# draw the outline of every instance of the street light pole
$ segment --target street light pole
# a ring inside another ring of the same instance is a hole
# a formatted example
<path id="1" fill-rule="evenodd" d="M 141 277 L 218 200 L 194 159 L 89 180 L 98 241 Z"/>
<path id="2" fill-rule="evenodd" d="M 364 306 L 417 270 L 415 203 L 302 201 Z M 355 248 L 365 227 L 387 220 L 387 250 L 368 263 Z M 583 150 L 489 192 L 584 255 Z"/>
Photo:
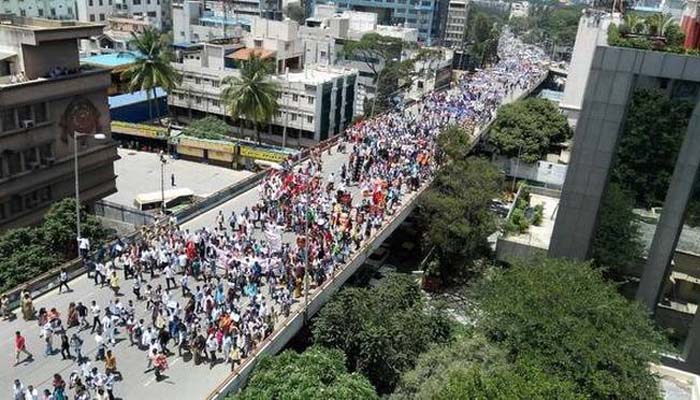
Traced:
<path id="1" fill-rule="evenodd" d="M 161 211 L 164 215 L 165 213 L 165 209 L 164 188 L 164 168 L 167 161 L 165 157 L 164 152 L 161 150 L 159 154 L 160 161 L 161 165 L 161 186 Z"/>
<path id="2" fill-rule="evenodd" d="M 102 140 L 106 139 L 106 135 L 98 133 L 99 134 L 90 134 L 74 131 L 73 138 L 74 167 L 75 193 L 76 230 L 76 235 L 77 233 L 76 241 L 78 248 L 78 255 L 80 255 L 80 242 L 81 238 L 80 207 L 80 196 L 79 173 L 79 166 L 78 137 L 91 136 L 98 140 Z"/>
<path id="3" fill-rule="evenodd" d="M 80 243 L 81 237 L 80 214 L 80 202 L 79 195 L 80 191 L 79 186 L 79 175 L 78 152 L 78 142 L 77 138 L 80 134 L 78 132 L 74 132 L 73 138 L 74 160 L 75 194 L 75 201 L 76 223 L 76 230 L 77 236 L 76 241 L 78 250 L 78 254 L 80 254 Z"/>
<path id="4" fill-rule="evenodd" d="M 521 154 L 522 148 L 522 144 L 519 145 L 518 155 L 516 161 L 516 166 L 513 175 L 512 191 L 515 192 L 515 189 L 517 176 Z"/>

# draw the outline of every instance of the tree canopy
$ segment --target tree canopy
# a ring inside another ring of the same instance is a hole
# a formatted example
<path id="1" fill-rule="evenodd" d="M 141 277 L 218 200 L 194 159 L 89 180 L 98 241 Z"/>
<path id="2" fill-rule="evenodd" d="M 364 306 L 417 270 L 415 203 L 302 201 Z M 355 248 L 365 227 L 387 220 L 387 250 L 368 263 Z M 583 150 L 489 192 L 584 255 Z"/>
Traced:
<path id="1" fill-rule="evenodd" d="M 605 281 L 600 271 L 594 269 L 587 263 L 547 258 L 519 262 L 508 270 L 498 271 L 484 279 L 479 288 L 475 300 L 478 305 L 478 328 L 484 335 L 501 348 L 514 363 L 522 362 L 540 367 L 545 373 L 574 384 L 577 392 L 591 399 L 660 399 L 657 380 L 649 370 L 649 363 L 658 361 L 660 353 L 667 345 L 662 335 L 656 330 L 641 305 L 627 300 L 620 295 L 613 284 Z"/>
<path id="2" fill-rule="evenodd" d="M 75 207 L 75 201 L 71 198 L 67 198 L 53 204 L 45 216 L 41 225 L 26 228 L 12 229 L 0 235 L 0 291 L 4 291 L 29 280 L 75 257 L 77 253 Z M 90 239 L 93 247 L 98 246 L 104 242 L 108 236 L 108 232 L 104 229 L 96 218 L 81 211 L 81 227 L 82 235 Z"/>
<path id="3" fill-rule="evenodd" d="M 430 263 L 426 271 L 430 276 L 440 278 L 443 282 L 463 280 L 471 275 L 472 262 L 491 251 L 486 239 L 496 230 L 496 218 L 490 207 L 492 200 L 499 196 L 503 180 L 502 174 L 487 160 L 471 157 L 453 160 L 442 167 L 433 181 L 431 186 L 422 196 L 418 204 L 419 220 L 424 229 L 423 234 L 423 244 L 428 251 L 432 249 L 437 261 Z M 445 153 L 463 157 L 465 150 L 460 149 L 464 139 L 459 137 L 464 133 L 454 129 L 447 129 L 439 140 L 441 144 L 448 144 Z M 448 135 L 457 135 L 451 139 Z"/>
<path id="4" fill-rule="evenodd" d="M 193 120 L 188 126 L 184 128 L 182 133 L 189 136 L 205 139 L 215 139 L 213 140 L 221 139 L 227 136 L 230 131 L 230 126 L 223 120 L 214 116 L 209 115 L 203 118 Z"/>
<path id="5" fill-rule="evenodd" d="M 586 397 L 576 394 L 572 384 L 545 373 L 536 366 L 523 363 L 510 364 L 505 353 L 481 335 L 469 332 L 457 337 L 446 345 L 433 346 L 430 350 L 420 355 L 414 369 L 404 374 L 396 391 L 391 395 L 390 400 L 443 399 L 526 400 L 538 399 L 543 400 L 555 399 L 564 400 L 584 399 Z"/>
<path id="6" fill-rule="evenodd" d="M 441 311 L 437 310 L 427 311 L 425 301 L 416 281 L 411 276 L 399 275 L 391 275 L 377 287 L 368 289 L 352 288 L 344 289 L 333 297 L 320 311 L 313 323 L 313 337 L 316 344 L 341 350 L 346 354 L 349 371 L 357 371 L 368 377 L 379 393 L 388 393 L 393 390 L 399 379 L 401 373 L 413 367 L 418 355 L 427 349 L 430 344 L 445 341 L 450 335 L 450 325 Z"/>
<path id="7" fill-rule="evenodd" d="M 689 101 L 673 99 L 659 90 L 641 89 L 633 93 L 628 108 L 624 129 L 619 140 L 616 160 L 612 172 L 611 180 L 620 184 L 625 189 L 633 192 L 636 205 L 648 208 L 662 205 L 668 188 L 680 147 L 683 141 L 694 104 Z"/>
<path id="8" fill-rule="evenodd" d="M 168 92 L 179 84 L 179 76 L 170 63 L 173 59 L 168 36 L 153 28 L 147 27 L 144 31 L 138 34 L 131 32 L 132 37 L 127 45 L 137 53 L 135 62 L 122 72 L 121 77 L 126 81 L 131 92 L 142 90 L 147 92 L 149 107 L 149 117 L 152 117 L 152 106 L 155 105 L 157 115 L 161 114 L 156 100 L 156 89 L 159 87 Z"/>
<path id="9" fill-rule="evenodd" d="M 628 268 L 640 262 L 643 255 L 643 245 L 639 225 L 633 212 L 634 202 L 634 194 L 621 188 L 619 184 L 611 182 L 606 190 L 598 217 L 598 224 L 592 246 L 592 257 L 596 265 L 606 269 L 613 277 L 624 275 Z"/>
<path id="10" fill-rule="evenodd" d="M 499 153 L 511 157 L 516 157 L 520 155 L 521 160 L 526 163 L 532 163 L 541 159 L 545 156 L 551 145 L 564 142 L 572 136 L 572 131 L 566 119 L 552 102 L 539 98 L 530 98 L 502 106 L 499 110 L 496 118 L 490 130 L 489 139 Z"/>
<path id="11" fill-rule="evenodd" d="M 229 111 L 232 118 L 237 119 L 246 119 L 253 125 L 258 143 L 262 143 L 257 126 L 269 123 L 279 108 L 278 99 L 278 84 L 269 79 L 275 67 L 274 63 L 254 55 L 250 59 L 242 63 L 240 76 L 231 76 L 224 79 L 224 89 L 222 93 L 222 100 Z"/>
<path id="12" fill-rule="evenodd" d="M 347 400 L 371 400 L 379 398 L 368 380 L 359 373 L 348 373 L 342 352 L 319 347 L 312 347 L 300 354 L 290 349 L 276 356 L 261 358 L 254 370 L 250 381 L 241 393 L 232 397 L 231 400 L 260 400 L 277 399 L 300 400 L 324 400 L 328 399 Z"/>
<path id="13" fill-rule="evenodd" d="M 509 23 L 515 33 L 520 34 L 523 39 L 526 43 L 541 45 L 573 47 L 575 41 L 578 28 L 578 23 L 581 16 L 582 6 L 578 5 L 564 6 L 556 5 L 531 4 L 528 17 L 520 17 L 512 19 Z"/>

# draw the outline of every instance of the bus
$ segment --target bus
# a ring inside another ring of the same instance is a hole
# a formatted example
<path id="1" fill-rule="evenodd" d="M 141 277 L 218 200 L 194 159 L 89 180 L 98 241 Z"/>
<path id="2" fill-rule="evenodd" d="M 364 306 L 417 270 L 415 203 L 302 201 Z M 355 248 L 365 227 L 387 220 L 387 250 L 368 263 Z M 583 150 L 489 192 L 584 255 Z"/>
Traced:
<path id="1" fill-rule="evenodd" d="M 195 198 L 195 194 L 191 189 L 183 188 L 166 190 L 162 193 L 159 190 L 158 192 L 142 193 L 137 195 L 134 201 L 134 206 L 138 209 L 142 211 L 159 210 L 163 201 L 165 204 L 165 210 L 171 210 L 178 206 L 192 203 Z"/>

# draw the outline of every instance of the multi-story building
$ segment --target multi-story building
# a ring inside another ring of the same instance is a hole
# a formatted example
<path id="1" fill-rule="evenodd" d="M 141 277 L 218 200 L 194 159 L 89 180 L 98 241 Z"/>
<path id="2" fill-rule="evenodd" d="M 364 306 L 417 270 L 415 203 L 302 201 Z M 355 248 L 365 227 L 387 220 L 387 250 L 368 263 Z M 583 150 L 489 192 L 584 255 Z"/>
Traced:
<path id="1" fill-rule="evenodd" d="M 111 83 L 109 70 L 81 67 L 79 61 L 78 40 L 101 34 L 103 26 L 97 24 L 36 19 L 1 14 L 0 35 L 0 135 L 0 230 L 37 223 L 53 201 L 74 196 L 74 152 L 79 152 L 80 198 L 88 204 L 116 191 L 113 161 L 117 158 L 116 145 L 111 141 L 110 126 L 110 115 L 107 103 L 107 90 Z M 73 147 L 75 131 L 86 135 L 78 138 L 78 149 Z M 107 139 L 98 141 L 90 134 L 104 134 Z"/>
<path id="2" fill-rule="evenodd" d="M 377 14 L 367 12 L 347 11 L 338 14 L 334 5 L 316 5 L 314 15 L 306 20 L 306 25 L 299 30 L 303 42 L 305 63 L 328 65 L 341 65 L 359 71 L 357 99 L 355 103 L 356 114 L 362 114 L 365 99 L 373 97 L 376 90 L 376 82 L 374 82 L 374 73 L 364 60 L 342 57 L 344 42 L 360 40 L 364 34 L 375 33 L 400 39 L 405 42 L 415 44 L 418 39 L 418 31 L 414 28 L 407 28 L 377 25 Z M 398 49 L 393 59 L 399 61 L 408 56 Z M 379 60 L 374 67 L 380 74 L 384 67 L 384 60 Z"/>
<path id="3" fill-rule="evenodd" d="M 435 39 L 439 37 L 440 20 L 439 15 L 439 0 L 398 0 L 392 1 L 370 0 L 341 0 L 337 2 L 337 8 L 341 11 L 359 11 L 377 14 L 379 24 L 393 26 L 401 26 L 409 28 L 413 28 L 417 29 L 419 41 L 430 46 Z"/>
<path id="4" fill-rule="evenodd" d="M 223 6 L 217 7 L 217 2 L 205 2 L 201 0 L 187 0 L 173 4 L 172 12 L 174 44 L 179 45 L 211 41 L 216 39 L 229 38 L 241 38 L 244 31 L 250 31 L 251 17 L 248 13 L 242 13 L 235 14 L 227 9 L 224 13 Z"/>
<path id="5" fill-rule="evenodd" d="M 3 0 L 0 12 L 7 14 L 11 14 L 27 17 L 67 20 L 77 19 L 77 11 L 75 7 L 75 2 L 71 0 Z"/>
<path id="6" fill-rule="evenodd" d="M 469 0 L 450 0 L 448 4 L 447 13 L 442 38 L 442 44 L 446 47 L 457 50 L 457 49 L 461 49 L 465 46 L 466 34 L 466 24 L 470 8 L 469 5 Z"/>
<path id="7" fill-rule="evenodd" d="M 170 5 L 170 0 L 76 0 L 78 19 L 83 22 L 95 22 L 105 24 L 110 17 L 131 18 L 146 20 L 154 27 L 161 30 L 166 29 L 171 26 Z"/>
<path id="8" fill-rule="evenodd" d="M 268 128 L 263 131 L 262 137 L 266 142 L 287 145 L 309 146 L 316 142 L 338 134 L 352 121 L 354 111 L 357 71 L 347 68 L 316 65 L 305 62 L 303 71 L 301 59 L 302 53 L 301 42 L 298 37 L 298 23 L 291 21 L 275 21 L 254 17 L 250 32 L 240 39 L 223 39 L 210 42 L 179 52 L 180 58 L 172 65 L 183 76 L 180 86 L 169 94 L 168 102 L 171 109 L 178 118 L 189 118 L 210 114 L 228 116 L 228 111 L 221 100 L 223 79 L 233 76 L 239 76 L 238 64 L 254 54 L 260 57 L 270 59 L 276 66 L 275 74 L 271 79 L 277 83 L 280 90 L 279 111 Z M 244 128 L 245 135 L 253 137 L 253 131 Z"/>
<path id="9" fill-rule="evenodd" d="M 669 171 L 658 165 L 648 165 L 659 176 L 669 176 L 662 206 L 654 214 L 647 212 L 637 223 L 649 243 L 642 260 L 629 260 L 636 271 L 642 271 L 635 297 L 653 314 L 670 310 L 681 311 L 673 318 L 684 323 L 687 334 L 680 357 L 667 357 L 665 362 L 700 373 L 700 315 L 697 311 L 699 285 L 697 277 L 700 250 L 697 245 L 698 231 L 690 220 L 690 203 L 698 193 L 700 160 L 700 106 L 700 57 L 663 52 L 610 46 L 607 40 L 608 25 L 614 21 L 607 15 L 588 14 L 580 26 L 573 61 L 587 60 L 588 73 L 577 75 L 583 77 L 583 95 L 574 137 L 574 143 L 548 252 L 550 256 L 586 260 L 592 256 L 594 239 L 606 205 L 603 201 L 619 161 L 619 149 L 630 132 L 624 127 L 635 95 L 652 92 L 673 102 L 677 101 L 694 106 L 686 126 L 678 131 L 679 144 Z M 577 57 L 576 51 L 591 50 L 590 57 Z M 584 47 L 579 46 L 578 40 L 590 40 L 592 45 Z M 681 293 L 695 293 L 692 297 L 678 300 Z M 642 194 L 649 188 L 629 187 Z M 688 270 L 694 270 L 696 277 L 689 276 Z M 671 151 L 672 145 L 664 144 Z M 577 71 L 575 64 L 571 71 Z"/>

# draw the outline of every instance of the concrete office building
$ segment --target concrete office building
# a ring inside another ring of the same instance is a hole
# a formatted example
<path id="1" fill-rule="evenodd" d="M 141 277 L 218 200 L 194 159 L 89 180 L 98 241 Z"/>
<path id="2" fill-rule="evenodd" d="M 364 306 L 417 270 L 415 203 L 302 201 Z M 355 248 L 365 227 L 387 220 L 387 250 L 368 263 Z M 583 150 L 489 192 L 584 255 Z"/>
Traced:
<path id="1" fill-rule="evenodd" d="M 221 101 L 222 83 L 225 78 L 239 75 L 238 65 L 254 54 L 260 57 L 270 59 L 276 66 L 275 75 L 272 79 L 278 83 L 281 92 L 279 100 L 280 108 L 271 125 L 262 135 L 265 142 L 293 146 L 309 146 L 319 141 L 338 134 L 353 120 L 356 94 L 357 71 L 346 68 L 302 62 L 301 41 L 298 36 L 298 24 L 293 21 L 275 21 L 254 17 L 250 32 L 240 39 L 223 39 L 201 44 L 196 48 L 181 51 L 179 59 L 172 65 L 182 76 L 181 85 L 170 93 L 168 101 L 173 112 L 182 120 L 209 114 L 228 116 L 228 111 Z M 246 132 L 246 136 L 255 136 L 251 130 Z"/>
<path id="2" fill-rule="evenodd" d="M 261 17 L 273 20 L 282 20 L 282 6 L 280 0 L 244 0 L 222 1 L 186 0 L 174 3 L 172 9 L 173 31 L 174 43 L 179 44 L 200 42 L 223 38 L 241 37 L 243 31 L 249 31 L 253 17 Z"/>
<path id="3" fill-rule="evenodd" d="M 94 68 L 81 68 L 79 63 L 78 40 L 101 34 L 103 26 L 96 24 L 38 19 L 1 15 L 0 34 L 0 141 L 0 230 L 37 223 L 51 204 L 60 199 L 74 196 L 74 150 L 80 153 L 80 199 L 88 204 L 116 191 L 113 161 L 117 158 L 116 145 L 112 142 L 110 132 L 110 116 L 107 104 L 107 90 L 111 83 L 109 70 Z M 99 141 L 87 137 L 79 138 L 79 149 L 73 149 L 73 135 L 75 131 L 90 134 L 103 133 L 108 139 Z"/>
<path id="4" fill-rule="evenodd" d="M 352 40 L 360 40 L 364 34 L 377 33 L 381 35 L 397 38 L 409 43 L 416 43 L 418 39 L 418 33 L 417 29 L 378 25 L 377 15 L 373 13 L 352 11 L 337 12 L 336 8 L 333 4 L 316 5 L 314 15 L 306 20 L 306 26 L 300 28 L 299 34 L 303 43 L 304 52 L 303 57 L 305 63 L 325 65 L 339 65 L 359 71 L 358 89 L 355 104 L 355 114 L 363 114 L 363 106 L 365 99 L 373 97 L 376 90 L 373 72 L 363 60 L 346 59 L 341 56 L 345 42 Z M 415 88 L 414 94 L 424 90 L 429 90 L 436 81 L 439 85 L 444 79 L 444 73 L 428 76 L 420 82 L 413 82 Z M 413 55 L 412 54 L 396 52 L 395 59 L 400 60 Z M 376 67 L 379 74 L 384 65 L 381 61 Z"/>
<path id="5" fill-rule="evenodd" d="M 430 46 L 439 36 L 440 21 L 439 18 L 439 0 L 398 0 L 385 2 L 378 0 L 340 0 L 335 3 L 339 11 L 357 11 L 377 14 L 379 25 L 400 26 L 408 28 L 415 28 L 418 33 L 418 37 L 419 41 Z M 312 6 L 318 4 L 314 2 L 311 2 Z"/>
<path id="6" fill-rule="evenodd" d="M 672 269 L 672 262 L 684 224 L 686 208 L 699 177 L 700 157 L 700 141 L 697 136 L 700 131 L 700 58 L 669 53 L 612 47 L 607 44 L 607 27 L 612 21 L 608 16 L 595 16 L 591 22 L 598 28 L 580 113 L 575 133 L 573 149 L 549 250 L 550 256 L 584 260 L 591 256 L 592 244 L 599 218 L 602 199 L 607 188 L 631 97 L 639 89 L 649 88 L 658 89 L 670 97 L 692 101 L 695 106 L 685 130 L 658 221 L 651 234 L 652 238 L 644 263 L 637 299 L 653 313 L 657 308 Z M 665 360 L 670 364 L 700 373 L 700 313 L 696 312 L 691 324 L 681 359 Z"/>
<path id="7" fill-rule="evenodd" d="M 18 16 L 40 18 L 66 20 L 77 19 L 77 13 L 74 1 L 70 0 L 3 0 L 0 12 L 7 14 L 13 14 Z"/>
<path id="8" fill-rule="evenodd" d="M 168 29 L 171 25 L 171 5 L 170 0 L 77 0 L 76 3 L 78 20 L 84 22 L 94 22 L 106 24 L 110 17 L 116 17 L 124 19 L 132 19 L 147 21 L 153 27 L 160 30 Z"/>

